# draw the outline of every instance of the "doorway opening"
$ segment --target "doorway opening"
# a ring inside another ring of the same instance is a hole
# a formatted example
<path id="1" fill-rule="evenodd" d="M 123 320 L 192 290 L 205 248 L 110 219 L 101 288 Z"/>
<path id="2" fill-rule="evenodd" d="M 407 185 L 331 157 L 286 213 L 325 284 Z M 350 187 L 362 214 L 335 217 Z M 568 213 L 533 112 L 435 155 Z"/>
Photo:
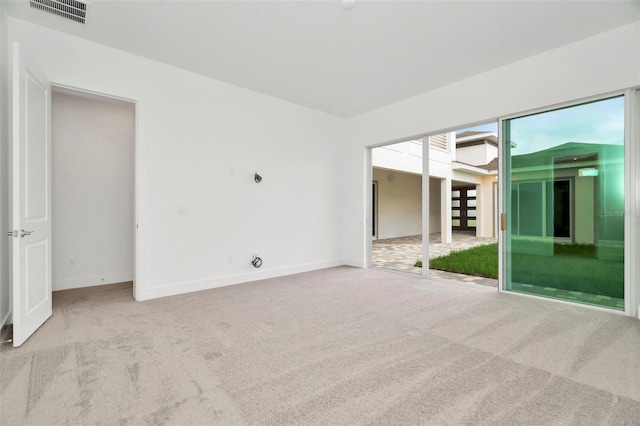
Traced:
<path id="1" fill-rule="evenodd" d="M 372 238 L 377 240 L 378 234 L 378 181 L 374 180 L 372 184 Z"/>
<path id="2" fill-rule="evenodd" d="M 53 87 L 51 116 L 52 154 L 52 291 L 56 291 L 119 283 L 132 286 L 132 295 L 135 295 L 136 197 L 135 173 L 136 131 L 136 103 L 129 101 L 67 88 Z"/>
<path id="3" fill-rule="evenodd" d="M 422 230 L 423 224 L 422 201 L 422 158 L 423 142 L 421 138 L 378 147 L 372 149 L 372 185 L 371 204 L 372 220 L 371 265 L 376 268 L 421 275 L 421 268 L 416 266 L 416 261 L 422 258 Z"/>
<path id="4" fill-rule="evenodd" d="M 377 193 L 371 196 L 374 225 L 376 229 L 371 246 L 371 263 L 373 267 L 425 275 L 423 268 L 423 226 L 428 228 L 428 251 L 430 274 L 453 279 L 462 279 L 497 287 L 498 268 L 497 223 L 498 121 L 492 123 L 424 137 L 417 139 L 371 149 L 372 178 L 375 182 L 373 188 Z M 484 245 L 492 245 L 482 256 L 489 256 L 490 270 L 468 271 L 434 264 L 434 258 L 446 256 L 456 251 L 462 251 Z M 428 165 L 428 178 L 423 180 L 423 168 Z M 424 193 L 428 194 L 428 202 L 423 203 Z M 423 191 L 422 185 L 428 183 L 428 191 Z M 422 158 L 428 153 L 428 163 Z M 449 275 L 457 272 L 468 275 Z"/>

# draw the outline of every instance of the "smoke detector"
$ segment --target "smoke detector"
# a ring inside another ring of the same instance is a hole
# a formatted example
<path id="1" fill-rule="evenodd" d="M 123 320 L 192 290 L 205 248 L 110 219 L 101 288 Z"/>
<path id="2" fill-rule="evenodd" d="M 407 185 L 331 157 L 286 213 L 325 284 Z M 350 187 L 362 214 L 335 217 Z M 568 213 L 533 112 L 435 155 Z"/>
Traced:
<path id="1" fill-rule="evenodd" d="M 84 24 L 85 20 L 87 4 L 85 2 L 77 0 L 30 0 L 30 6 L 33 8 L 54 14 L 64 18 L 72 20 L 79 23 Z"/>

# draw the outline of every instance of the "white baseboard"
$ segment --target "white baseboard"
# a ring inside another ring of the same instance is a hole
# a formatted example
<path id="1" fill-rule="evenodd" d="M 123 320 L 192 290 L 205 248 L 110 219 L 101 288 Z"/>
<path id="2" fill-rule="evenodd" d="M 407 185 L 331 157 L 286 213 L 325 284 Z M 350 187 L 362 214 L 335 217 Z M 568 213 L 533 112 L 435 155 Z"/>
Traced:
<path id="1" fill-rule="evenodd" d="M 355 267 L 358 268 L 366 268 L 366 264 L 364 260 L 352 259 L 343 259 L 342 261 L 342 265 Z"/>
<path id="2" fill-rule="evenodd" d="M 79 288 L 96 286 L 132 281 L 134 275 L 132 271 L 127 273 L 120 273 L 86 277 L 74 278 L 59 280 L 53 280 L 52 287 L 53 285 L 53 291 L 65 290 Z"/>
<path id="3" fill-rule="evenodd" d="M 148 300 L 163 297 L 211 289 L 226 286 L 267 279 L 317 270 L 345 265 L 342 260 L 331 260 L 282 268 L 272 269 L 261 271 L 254 271 L 250 273 L 228 276 L 218 277 L 209 279 L 169 284 L 157 287 L 147 288 L 141 288 L 139 281 L 138 284 L 138 301 Z"/>

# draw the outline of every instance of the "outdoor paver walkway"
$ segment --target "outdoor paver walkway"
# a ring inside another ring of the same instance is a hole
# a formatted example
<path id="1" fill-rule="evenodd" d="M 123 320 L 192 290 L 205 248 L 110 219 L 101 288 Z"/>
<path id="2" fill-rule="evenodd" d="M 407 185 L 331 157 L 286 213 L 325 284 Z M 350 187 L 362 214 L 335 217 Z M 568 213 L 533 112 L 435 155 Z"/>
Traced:
<path id="1" fill-rule="evenodd" d="M 421 235 L 372 241 L 372 261 L 373 267 L 383 269 L 420 275 L 422 274 L 422 268 L 414 266 L 417 259 L 422 258 L 422 240 Z M 570 291 L 529 284 L 514 283 L 511 288 L 515 291 L 546 297 L 583 303 L 599 306 L 606 306 L 619 310 L 624 310 L 624 299 L 620 299 L 574 291 Z M 445 255 L 455 250 L 463 250 L 473 247 L 497 242 L 497 238 L 480 238 L 468 233 L 453 233 L 453 242 L 449 244 L 442 244 L 439 233 L 430 234 L 429 258 L 433 258 Z M 490 286 L 498 289 L 498 280 L 494 279 L 430 269 L 428 278 L 437 279 L 443 279 Z"/>
<path id="2" fill-rule="evenodd" d="M 474 276 L 433 269 L 429 269 L 429 278 L 439 280 L 437 279 L 442 279 L 455 281 L 482 285 L 492 287 L 498 289 L 498 281 L 499 280 L 485 277 Z"/>
<path id="3" fill-rule="evenodd" d="M 422 239 L 421 235 L 379 240 L 374 240 L 372 246 L 372 265 L 376 268 L 412 273 L 420 275 L 422 272 L 422 268 L 414 266 L 416 261 L 422 257 Z M 448 244 L 441 243 L 441 233 L 430 234 L 429 243 L 429 257 L 434 258 L 448 254 L 453 251 L 466 249 L 481 245 L 496 243 L 498 238 L 476 237 L 473 233 L 459 232 L 454 232 L 452 236 L 452 243 Z M 429 271 L 430 276 L 459 281 L 470 282 L 497 287 L 497 280 L 485 278 L 434 270 Z"/>

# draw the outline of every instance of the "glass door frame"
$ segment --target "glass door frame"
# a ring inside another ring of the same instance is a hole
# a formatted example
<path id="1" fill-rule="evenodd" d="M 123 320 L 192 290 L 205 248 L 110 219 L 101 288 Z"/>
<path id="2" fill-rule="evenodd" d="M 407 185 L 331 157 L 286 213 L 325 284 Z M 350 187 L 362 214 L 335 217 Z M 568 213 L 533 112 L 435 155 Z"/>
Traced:
<path id="1" fill-rule="evenodd" d="M 506 157 L 506 149 L 504 141 L 504 127 L 505 121 L 528 115 L 546 112 L 624 95 L 624 151 L 625 212 L 624 227 L 624 311 L 617 311 L 607 308 L 580 304 L 563 300 L 543 298 L 552 302 L 583 306 L 588 308 L 640 317 L 640 263 L 636 259 L 640 258 L 640 180 L 640 86 L 571 101 L 498 117 L 498 145 L 499 153 L 498 182 L 499 228 L 498 232 L 499 250 L 499 291 L 525 297 L 542 298 L 539 296 L 514 292 L 506 289 L 506 283 L 510 282 L 507 265 L 507 256 L 510 242 L 507 238 L 506 227 L 511 225 L 510 206 L 506 205 L 508 199 L 504 183 L 510 170 Z"/>

